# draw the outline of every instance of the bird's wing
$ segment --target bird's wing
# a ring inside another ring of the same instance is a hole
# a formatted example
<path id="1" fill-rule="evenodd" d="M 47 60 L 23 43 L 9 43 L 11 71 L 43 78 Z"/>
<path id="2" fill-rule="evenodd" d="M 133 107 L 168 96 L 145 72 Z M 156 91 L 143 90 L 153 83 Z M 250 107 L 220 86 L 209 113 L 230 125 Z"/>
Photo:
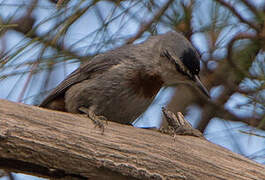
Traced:
<path id="1" fill-rule="evenodd" d="M 107 57 L 109 58 L 99 57 L 100 58 L 95 57 L 86 63 L 82 65 L 77 69 L 73 72 L 63 81 L 54 89 L 51 92 L 42 102 L 39 106 L 44 107 L 52 101 L 58 97 L 64 94 L 67 89 L 71 86 L 84 80 L 88 79 L 95 73 L 99 73 L 99 74 L 109 69 L 113 66 L 119 63 L 120 60 L 117 58 Z"/>

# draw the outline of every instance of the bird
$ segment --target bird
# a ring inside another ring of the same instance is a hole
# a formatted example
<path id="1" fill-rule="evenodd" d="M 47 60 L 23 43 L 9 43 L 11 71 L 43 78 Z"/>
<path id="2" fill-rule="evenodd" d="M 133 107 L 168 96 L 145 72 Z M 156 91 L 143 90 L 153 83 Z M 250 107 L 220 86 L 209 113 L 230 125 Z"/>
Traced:
<path id="1" fill-rule="evenodd" d="M 152 102 L 159 91 L 163 87 L 167 87 L 176 86 L 182 83 L 193 83 L 205 96 L 210 97 L 209 93 L 201 81 L 199 76 L 200 68 L 200 58 L 199 54 L 190 42 L 182 33 L 173 31 L 163 34 L 151 36 L 143 43 L 135 44 L 128 44 L 113 50 L 108 51 L 97 55 L 83 64 L 73 72 L 55 88 L 50 93 L 42 102 L 39 106 L 49 109 L 81 114 L 85 114 L 91 119 L 112 121 L 123 124 L 131 124 L 142 114 L 143 114 Z"/>

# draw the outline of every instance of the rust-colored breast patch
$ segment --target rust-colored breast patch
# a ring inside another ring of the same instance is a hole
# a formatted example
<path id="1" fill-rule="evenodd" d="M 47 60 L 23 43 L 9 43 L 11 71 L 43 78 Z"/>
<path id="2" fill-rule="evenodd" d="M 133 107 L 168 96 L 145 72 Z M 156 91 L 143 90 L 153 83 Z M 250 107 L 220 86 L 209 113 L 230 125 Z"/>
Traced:
<path id="1" fill-rule="evenodd" d="M 139 72 L 135 74 L 135 75 L 131 80 L 131 85 L 134 92 L 146 98 L 151 98 L 155 96 L 157 96 L 156 95 L 164 83 L 160 75 L 159 75 L 155 73 L 153 74 L 139 71 Z"/>

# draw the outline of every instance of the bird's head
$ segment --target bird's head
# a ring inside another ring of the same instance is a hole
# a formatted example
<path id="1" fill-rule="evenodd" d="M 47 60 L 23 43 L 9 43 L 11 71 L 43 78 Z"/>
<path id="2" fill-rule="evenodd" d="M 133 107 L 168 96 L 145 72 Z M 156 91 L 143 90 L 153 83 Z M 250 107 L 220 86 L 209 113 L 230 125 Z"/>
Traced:
<path id="1" fill-rule="evenodd" d="M 165 85 L 169 86 L 173 86 L 182 83 L 192 83 L 196 85 L 207 97 L 210 97 L 208 91 L 205 87 L 200 80 L 199 74 L 200 70 L 200 57 L 197 51 L 192 45 L 182 34 L 175 32 L 170 32 L 160 36 L 162 37 L 159 42 L 160 55 L 161 59 L 160 62 L 164 68 L 163 73 Z"/>

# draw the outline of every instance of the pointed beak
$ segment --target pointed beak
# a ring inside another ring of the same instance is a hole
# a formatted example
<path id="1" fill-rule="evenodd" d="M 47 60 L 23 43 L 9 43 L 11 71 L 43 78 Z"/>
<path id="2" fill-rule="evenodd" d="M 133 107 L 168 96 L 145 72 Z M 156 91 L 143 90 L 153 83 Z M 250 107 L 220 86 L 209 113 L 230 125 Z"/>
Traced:
<path id="1" fill-rule="evenodd" d="M 197 75 L 193 76 L 195 77 L 195 80 L 196 84 L 201 91 L 209 98 L 210 98 L 210 95 L 208 91 L 204 85 L 202 83 Z"/>

